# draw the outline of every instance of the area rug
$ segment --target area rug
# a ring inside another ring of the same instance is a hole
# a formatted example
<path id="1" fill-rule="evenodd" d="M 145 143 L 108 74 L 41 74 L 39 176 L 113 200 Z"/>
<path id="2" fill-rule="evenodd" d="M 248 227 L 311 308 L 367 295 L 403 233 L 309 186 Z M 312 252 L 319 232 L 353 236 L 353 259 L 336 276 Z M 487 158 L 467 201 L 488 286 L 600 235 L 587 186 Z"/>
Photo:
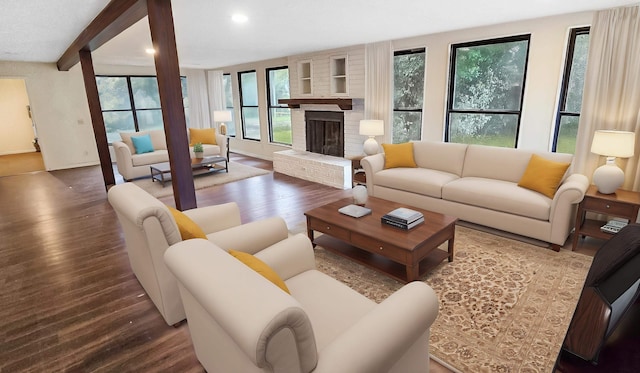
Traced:
<path id="1" fill-rule="evenodd" d="M 256 176 L 268 174 L 270 171 L 249 166 L 234 162 L 228 162 L 228 172 L 222 171 L 204 175 L 199 175 L 194 177 L 194 186 L 196 190 L 240 180 Z M 173 189 L 170 182 L 165 182 L 164 188 L 160 182 L 153 182 L 150 177 L 131 181 L 155 197 L 161 197 L 173 194 Z"/>
<path id="2" fill-rule="evenodd" d="M 552 372 L 592 260 L 591 257 L 565 250 L 557 252 L 519 241 L 464 227 L 456 226 L 455 259 L 450 263 L 445 261 L 421 278 L 438 293 L 440 305 L 439 314 L 431 329 L 430 352 L 434 358 L 461 372 Z M 376 302 L 380 302 L 402 286 L 400 282 L 316 246 L 316 257 L 318 269 L 343 282 Z"/>

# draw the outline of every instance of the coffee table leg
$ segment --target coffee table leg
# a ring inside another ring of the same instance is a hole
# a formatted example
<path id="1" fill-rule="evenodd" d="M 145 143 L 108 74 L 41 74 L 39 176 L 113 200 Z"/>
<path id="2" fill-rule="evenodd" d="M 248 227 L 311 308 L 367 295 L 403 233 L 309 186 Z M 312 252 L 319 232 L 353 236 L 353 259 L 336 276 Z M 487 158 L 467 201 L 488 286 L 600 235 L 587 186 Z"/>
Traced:
<path id="1" fill-rule="evenodd" d="M 454 258 L 454 235 L 452 235 L 450 239 L 448 241 L 448 262 L 452 262 Z"/>
<path id="2" fill-rule="evenodd" d="M 407 264 L 406 266 L 407 282 L 409 282 L 417 280 L 419 276 L 419 261 L 418 263 L 412 264 Z"/>

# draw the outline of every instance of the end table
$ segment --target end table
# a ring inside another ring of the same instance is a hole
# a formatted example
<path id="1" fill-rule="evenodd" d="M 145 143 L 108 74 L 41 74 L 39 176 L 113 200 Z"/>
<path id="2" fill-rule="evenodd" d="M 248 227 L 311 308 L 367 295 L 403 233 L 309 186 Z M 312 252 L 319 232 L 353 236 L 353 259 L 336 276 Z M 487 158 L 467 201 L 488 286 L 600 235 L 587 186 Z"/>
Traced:
<path id="1" fill-rule="evenodd" d="M 573 241 L 572 250 L 576 249 L 579 238 L 588 236 L 607 240 L 613 236 L 612 234 L 603 232 L 599 229 L 607 222 L 595 220 L 585 218 L 586 212 L 592 212 L 602 214 L 613 217 L 628 219 L 630 223 L 635 223 L 637 219 L 640 206 L 640 193 L 621 189 L 612 194 L 602 194 L 598 192 L 596 185 L 591 185 L 579 205 L 577 211 Z"/>

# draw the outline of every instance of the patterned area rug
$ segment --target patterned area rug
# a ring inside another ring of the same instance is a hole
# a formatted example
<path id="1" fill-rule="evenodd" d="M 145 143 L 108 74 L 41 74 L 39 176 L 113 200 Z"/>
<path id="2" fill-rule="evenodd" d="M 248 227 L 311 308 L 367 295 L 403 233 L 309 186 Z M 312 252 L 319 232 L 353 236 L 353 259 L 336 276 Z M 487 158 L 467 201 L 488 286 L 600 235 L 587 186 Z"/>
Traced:
<path id="1" fill-rule="evenodd" d="M 227 183 L 252 177 L 270 173 L 269 171 L 234 162 L 228 162 L 228 172 L 222 171 L 204 175 L 199 175 L 194 177 L 194 186 L 196 190 Z M 174 194 L 170 182 L 165 182 L 164 186 L 159 182 L 153 182 L 150 177 L 139 179 L 131 181 L 155 197 L 162 197 Z"/>
<path id="2" fill-rule="evenodd" d="M 559 252 L 468 228 L 456 226 L 455 258 L 452 263 L 444 262 L 421 278 L 437 292 L 440 303 L 439 314 L 431 329 L 430 352 L 434 357 L 462 372 L 552 372 L 591 262 L 591 257 L 564 250 Z M 403 285 L 397 281 L 316 246 L 316 257 L 318 268 L 375 301 L 380 302 Z"/>

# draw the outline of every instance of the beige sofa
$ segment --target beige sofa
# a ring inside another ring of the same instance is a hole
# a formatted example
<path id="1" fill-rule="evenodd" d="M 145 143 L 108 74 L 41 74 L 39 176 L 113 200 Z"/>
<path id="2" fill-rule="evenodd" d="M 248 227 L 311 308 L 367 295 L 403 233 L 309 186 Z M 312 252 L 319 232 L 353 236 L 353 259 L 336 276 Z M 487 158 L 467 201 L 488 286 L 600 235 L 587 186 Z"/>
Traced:
<path id="1" fill-rule="evenodd" d="M 128 256 L 132 270 L 147 294 L 168 324 L 173 325 L 185 319 L 185 312 L 178 291 L 178 286 L 175 279 L 165 266 L 163 255 L 169 246 L 182 241 L 181 234 L 174 218 L 164 204 L 133 183 L 124 183 L 111 187 L 108 192 L 108 200 L 116 212 L 124 234 Z M 235 202 L 187 210 L 183 212 L 202 228 L 208 239 L 222 247 L 239 247 L 239 237 L 243 237 L 242 244 L 258 250 L 287 238 L 289 234 L 285 221 L 278 217 L 242 224 L 238 207 Z"/>
<path id="2" fill-rule="evenodd" d="M 150 177 L 150 165 L 169 161 L 165 135 L 164 130 L 154 130 L 150 131 L 143 131 L 131 133 L 120 133 L 122 141 L 115 141 L 112 143 L 115 154 L 118 171 L 123 177 L 125 181 L 146 176 Z M 226 157 L 227 151 L 226 136 L 216 133 L 216 141 L 217 145 L 203 144 L 204 150 L 204 156 L 221 156 Z M 154 151 L 148 153 L 136 154 L 135 148 L 131 139 L 131 137 L 143 135 L 149 133 L 153 145 Z M 191 157 L 194 158 L 193 150 L 190 147 Z"/>
<path id="3" fill-rule="evenodd" d="M 530 151 L 517 149 L 452 143 L 422 141 L 413 143 L 413 153 L 417 168 L 396 168 L 384 169 L 385 157 L 383 153 L 363 158 L 361 163 L 365 171 L 367 187 L 369 195 L 402 203 L 437 212 L 455 216 L 463 220 L 551 243 L 556 252 L 565 242 L 573 226 L 576 206 L 582 199 L 589 185 L 588 177 L 580 174 L 572 174 L 570 166 L 553 198 L 517 185 L 524 173 L 533 153 L 552 161 L 568 163 L 572 162 L 573 156 L 569 154 Z"/>
<path id="4" fill-rule="evenodd" d="M 165 253 L 166 266 L 176 276 L 186 313 L 189 331 L 198 359 L 208 372 L 331 372 L 367 373 L 380 372 L 429 372 L 428 344 L 430 327 L 438 314 L 438 300 L 434 291 L 423 282 L 413 282 L 404 286 L 381 303 L 377 304 L 338 281 L 316 270 L 313 248 L 308 238 L 301 233 L 264 249 L 253 246 L 235 249 L 253 254 L 267 264 L 283 279 L 290 295 L 216 245 L 204 239 L 187 240 L 172 246 Z"/>

